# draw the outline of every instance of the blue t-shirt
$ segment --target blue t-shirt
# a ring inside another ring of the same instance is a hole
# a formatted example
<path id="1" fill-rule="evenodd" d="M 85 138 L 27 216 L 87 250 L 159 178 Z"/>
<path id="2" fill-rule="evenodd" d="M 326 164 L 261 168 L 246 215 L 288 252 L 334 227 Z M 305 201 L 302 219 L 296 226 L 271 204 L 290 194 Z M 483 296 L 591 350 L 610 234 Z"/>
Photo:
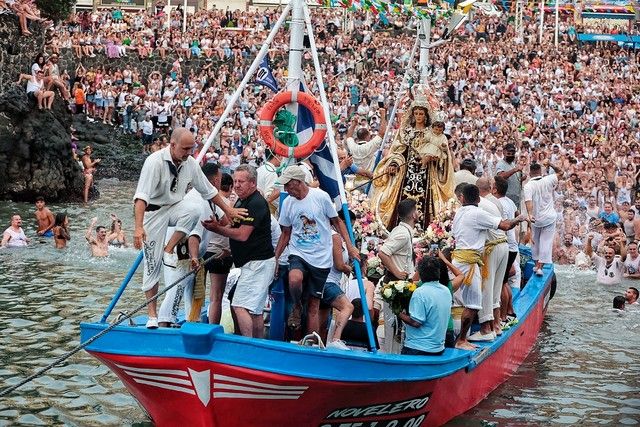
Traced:
<path id="1" fill-rule="evenodd" d="M 438 282 L 426 282 L 414 291 L 409 304 L 409 313 L 410 317 L 422 325 L 417 328 L 406 324 L 406 339 L 404 345 L 412 349 L 435 353 L 444 350 L 444 345 L 448 322 L 451 314 L 451 294 L 448 288 L 442 285 Z"/>
<path id="2" fill-rule="evenodd" d="M 609 223 L 614 224 L 618 224 L 620 221 L 620 217 L 617 213 L 612 211 L 611 213 L 607 214 L 604 212 L 599 213 L 599 218 Z"/>

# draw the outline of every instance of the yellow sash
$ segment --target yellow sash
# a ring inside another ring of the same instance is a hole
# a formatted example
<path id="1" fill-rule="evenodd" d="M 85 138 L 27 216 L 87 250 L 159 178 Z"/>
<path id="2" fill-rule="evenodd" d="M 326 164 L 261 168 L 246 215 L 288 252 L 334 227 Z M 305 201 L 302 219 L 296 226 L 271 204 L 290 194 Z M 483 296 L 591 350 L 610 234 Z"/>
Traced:
<path id="1" fill-rule="evenodd" d="M 481 268 L 481 273 L 483 280 L 489 277 L 489 272 L 488 259 L 494 248 L 498 245 L 503 243 L 507 243 L 506 236 L 492 241 L 487 241 L 485 244 L 485 248 L 482 261 L 483 261 L 482 270 Z"/>
<path id="2" fill-rule="evenodd" d="M 481 252 L 471 249 L 455 249 L 452 254 L 452 259 L 458 262 L 471 265 L 471 267 L 464 277 L 463 282 L 464 285 L 469 286 L 472 284 L 472 278 L 474 274 L 476 266 L 477 265 L 481 267 L 484 266 L 483 258 Z"/>
<path id="3" fill-rule="evenodd" d="M 203 265 L 195 275 L 193 292 L 191 309 L 189 314 L 186 320 L 190 322 L 199 322 L 201 317 L 201 311 L 204 303 L 206 290 L 206 270 Z M 201 264 L 204 260 L 200 259 Z"/>

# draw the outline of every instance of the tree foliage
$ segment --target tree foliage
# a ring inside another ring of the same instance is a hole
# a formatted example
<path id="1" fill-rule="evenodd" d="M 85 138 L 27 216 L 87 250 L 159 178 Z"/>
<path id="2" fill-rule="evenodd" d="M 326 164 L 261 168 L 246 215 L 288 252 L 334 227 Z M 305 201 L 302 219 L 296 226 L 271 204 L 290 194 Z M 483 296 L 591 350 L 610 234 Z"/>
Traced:
<path id="1" fill-rule="evenodd" d="M 58 22 L 67 19 L 71 13 L 76 0 L 36 0 L 36 4 L 43 16 L 54 21 L 54 22 Z"/>

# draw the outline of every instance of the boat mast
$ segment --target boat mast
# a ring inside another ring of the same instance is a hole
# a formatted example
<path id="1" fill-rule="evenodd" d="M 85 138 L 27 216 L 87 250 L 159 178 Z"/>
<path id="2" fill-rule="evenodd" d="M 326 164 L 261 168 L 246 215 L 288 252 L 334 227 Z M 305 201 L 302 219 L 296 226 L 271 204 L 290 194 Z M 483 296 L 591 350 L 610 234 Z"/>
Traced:
<path id="1" fill-rule="evenodd" d="M 431 35 L 431 17 L 427 18 L 422 18 L 418 25 L 418 35 L 420 46 L 420 58 L 419 62 L 420 78 L 420 84 L 427 84 L 429 72 L 429 54 Z"/>

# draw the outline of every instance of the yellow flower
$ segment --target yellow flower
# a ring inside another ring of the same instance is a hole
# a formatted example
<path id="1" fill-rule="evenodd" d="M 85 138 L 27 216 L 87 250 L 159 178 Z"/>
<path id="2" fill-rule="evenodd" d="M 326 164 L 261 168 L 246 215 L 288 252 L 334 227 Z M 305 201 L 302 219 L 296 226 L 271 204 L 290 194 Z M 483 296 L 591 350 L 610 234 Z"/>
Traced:
<path id="1" fill-rule="evenodd" d="M 408 287 L 408 289 L 410 292 L 414 292 L 417 288 L 417 285 L 415 283 L 411 283 Z"/>

